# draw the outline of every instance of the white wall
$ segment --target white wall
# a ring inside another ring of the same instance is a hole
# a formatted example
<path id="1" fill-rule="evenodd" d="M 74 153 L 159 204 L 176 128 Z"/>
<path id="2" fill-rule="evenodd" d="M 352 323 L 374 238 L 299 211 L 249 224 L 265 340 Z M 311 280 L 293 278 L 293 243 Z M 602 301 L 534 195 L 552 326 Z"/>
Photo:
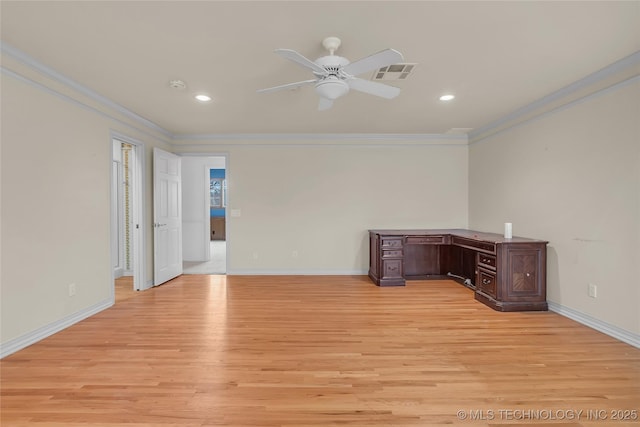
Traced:
<path id="1" fill-rule="evenodd" d="M 364 274 L 369 269 L 367 230 L 373 228 L 439 228 L 467 227 L 467 147 L 464 141 L 430 140 L 411 143 L 395 140 L 354 141 L 350 140 L 310 141 L 302 139 L 254 143 L 250 141 L 200 141 L 194 146 L 188 141 L 176 141 L 176 150 L 182 152 L 229 152 L 229 161 L 227 179 L 229 194 L 228 202 L 227 247 L 229 273 L 342 274 Z M 231 215 L 234 210 L 240 210 L 241 217 Z"/>
<path id="2" fill-rule="evenodd" d="M 190 151 L 177 140 L 178 150 L 173 150 L 166 135 L 68 86 L 3 55 L 2 93 L 1 174 L 2 193 L 0 294 L 2 355 L 8 354 L 114 304 L 110 242 L 110 204 L 112 132 L 145 144 L 145 281 L 153 279 L 152 152 L 154 145 L 169 151 Z M 365 273 L 368 263 L 366 229 L 384 227 L 465 227 L 467 223 L 467 147 L 464 140 L 446 139 L 438 141 L 429 138 L 424 141 L 380 140 L 308 141 L 304 140 L 272 143 L 202 141 L 190 150 L 207 153 L 228 153 L 228 179 L 230 208 L 241 209 L 242 215 L 228 223 L 230 273 Z M 72 282 L 76 288 L 75 296 L 67 295 Z"/>
<path id="3" fill-rule="evenodd" d="M 171 146 L 166 135 L 26 67 L 3 55 L 1 153 L 1 247 L 0 294 L 2 354 L 7 354 L 113 304 L 112 267 L 110 257 L 110 201 L 111 131 L 145 143 L 146 166 L 145 177 L 145 273 L 148 281 L 152 279 L 152 147 L 185 153 L 228 153 L 229 209 L 242 213 L 227 224 L 229 273 L 289 273 L 320 274 L 365 273 L 368 265 L 367 228 L 448 228 L 461 227 L 500 232 L 504 221 L 514 222 L 515 234 L 549 240 L 548 299 L 554 307 L 565 308 L 637 335 L 640 331 L 640 294 L 635 266 L 640 265 L 640 131 L 638 123 L 640 91 L 638 83 L 605 92 L 467 146 L 461 139 L 390 140 L 372 139 L 310 140 L 303 137 L 281 141 L 231 140 L 182 140 Z M 587 283 L 598 285 L 598 298 L 587 297 Z M 76 284 L 76 296 L 67 296 L 70 283 Z"/>
<path id="4" fill-rule="evenodd" d="M 181 159 L 182 163 L 182 193 L 183 237 L 183 261 L 208 261 L 206 254 L 210 241 L 210 220 L 209 195 L 209 169 L 225 169 L 225 157 L 192 157 L 186 156 Z"/>
<path id="5" fill-rule="evenodd" d="M 637 78 L 634 83 L 599 92 L 581 101 L 472 144 L 469 153 L 469 222 L 472 229 L 501 232 L 503 222 L 513 222 L 514 235 L 549 240 L 547 285 L 550 304 L 557 310 L 569 312 L 635 334 L 640 333 L 640 160 L 640 85 Z M 588 283 L 597 285 L 597 298 L 588 297 Z"/>
<path id="6" fill-rule="evenodd" d="M 109 109 L 74 91 L 3 56 L 1 111 L 2 115 L 1 142 L 2 146 L 1 171 L 2 192 L 1 221 L 2 268 L 0 294 L 2 355 L 14 351 L 114 303 L 110 241 L 111 132 L 115 131 L 146 143 L 147 165 L 151 165 L 151 149 L 155 145 L 168 149 L 161 136 L 120 113 Z M 152 278 L 150 167 L 147 173 L 147 229 L 147 279 Z M 68 290 L 71 283 L 76 285 L 76 295 L 70 298 Z"/>

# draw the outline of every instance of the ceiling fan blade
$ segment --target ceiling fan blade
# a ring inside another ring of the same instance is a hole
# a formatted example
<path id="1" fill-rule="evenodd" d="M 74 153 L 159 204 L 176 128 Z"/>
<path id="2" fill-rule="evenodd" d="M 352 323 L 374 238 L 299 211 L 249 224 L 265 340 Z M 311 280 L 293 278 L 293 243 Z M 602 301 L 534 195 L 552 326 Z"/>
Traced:
<path id="1" fill-rule="evenodd" d="M 402 62 L 404 59 L 401 53 L 393 49 L 387 49 L 374 54 L 344 66 L 343 71 L 353 76 L 354 76 L 386 66 Z"/>
<path id="2" fill-rule="evenodd" d="M 287 49 L 276 49 L 275 52 L 283 57 L 292 61 L 304 67 L 312 70 L 323 75 L 327 73 L 325 69 L 319 65 L 293 50 Z"/>
<path id="3" fill-rule="evenodd" d="M 358 78 L 352 78 L 346 81 L 350 88 L 358 91 L 381 97 L 388 99 L 392 99 L 399 95 L 400 89 L 392 86 Z"/>
<path id="4" fill-rule="evenodd" d="M 257 90 L 257 92 L 262 93 L 266 93 L 273 92 L 286 89 L 295 89 L 302 86 L 315 83 L 318 80 L 314 79 L 313 80 L 309 80 L 292 83 L 278 86 L 269 88 L 261 89 Z"/>
<path id="5" fill-rule="evenodd" d="M 318 110 L 321 111 L 327 110 L 331 108 L 333 104 L 333 100 L 328 99 L 323 97 L 320 97 L 318 106 Z"/>

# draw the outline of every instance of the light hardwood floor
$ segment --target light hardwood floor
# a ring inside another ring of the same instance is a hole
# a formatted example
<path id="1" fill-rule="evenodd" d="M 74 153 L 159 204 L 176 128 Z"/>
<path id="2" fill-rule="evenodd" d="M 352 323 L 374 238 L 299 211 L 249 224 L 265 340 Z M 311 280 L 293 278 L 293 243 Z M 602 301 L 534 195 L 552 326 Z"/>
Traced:
<path id="1" fill-rule="evenodd" d="M 115 280 L 115 303 L 117 304 L 121 302 L 129 299 L 139 294 L 133 287 L 133 276 L 124 276 Z"/>
<path id="2" fill-rule="evenodd" d="M 551 312 L 498 313 L 473 300 L 470 290 L 450 281 L 410 282 L 406 287 L 378 288 L 364 276 L 208 276 L 188 275 L 120 302 L 115 306 L 0 361 L 2 379 L 1 426 L 176 426 L 185 427 L 218 426 L 425 426 L 444 423 L 468 426 L 511 425 L 637 425 L 640 407 L 640 350 Z"/>

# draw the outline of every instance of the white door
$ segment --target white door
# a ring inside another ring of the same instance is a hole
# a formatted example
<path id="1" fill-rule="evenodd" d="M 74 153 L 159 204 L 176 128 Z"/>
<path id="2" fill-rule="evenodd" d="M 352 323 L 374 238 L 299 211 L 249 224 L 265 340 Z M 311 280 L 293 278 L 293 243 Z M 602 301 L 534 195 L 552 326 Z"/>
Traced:
<path id="1" fill-rule="evenodd" d="M 182 274 L 182 238 L 181 173 L 181 160 L 179 156 L 154 148 L 154 162 L 153 166 L 154 182 L 154 287 Z"/>

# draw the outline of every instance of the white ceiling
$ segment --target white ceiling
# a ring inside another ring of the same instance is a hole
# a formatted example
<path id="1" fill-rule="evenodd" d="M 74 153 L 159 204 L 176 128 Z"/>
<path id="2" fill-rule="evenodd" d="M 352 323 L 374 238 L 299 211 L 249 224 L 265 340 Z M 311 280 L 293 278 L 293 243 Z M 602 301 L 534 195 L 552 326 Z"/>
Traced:
<path id="1" fill-rule="evenodd" d="M 286 1 L 237 1 L 47 2 L 1 1 L 2 42 L 25 53 L 36 60 L 175 134 L 282 133 L 384 133 L 439 134 L 454 128 L 479 128 L 640 50 L 640 2 L 558 2 Z M 406 61 L 419 64 L 407 81 L 389 82 L 403 90 L 397 98 L 388 100 L 353 91 L 336 101 L 332 110 L 317 112 L 317 98 L 312 86 L 268 94 L 255 93 L 257 89 L 313 78 L 313 74 L 273 53 L 276 48 L 291 48 L 311 59 L 327 54 L 320 44 L 327 35 L 343 39 L 338 54 L 353 61 L 390 47 L 402 52 Z M 215 100 L 205 105 L 192 99 L 196 91 L 208 92 Z M 184 92 L 168 88 L 168 80 L 178 78 L 189 84 Z M 437 99 L 443 93 L 454 93 L 457 99 L 446 104 Z"/>

